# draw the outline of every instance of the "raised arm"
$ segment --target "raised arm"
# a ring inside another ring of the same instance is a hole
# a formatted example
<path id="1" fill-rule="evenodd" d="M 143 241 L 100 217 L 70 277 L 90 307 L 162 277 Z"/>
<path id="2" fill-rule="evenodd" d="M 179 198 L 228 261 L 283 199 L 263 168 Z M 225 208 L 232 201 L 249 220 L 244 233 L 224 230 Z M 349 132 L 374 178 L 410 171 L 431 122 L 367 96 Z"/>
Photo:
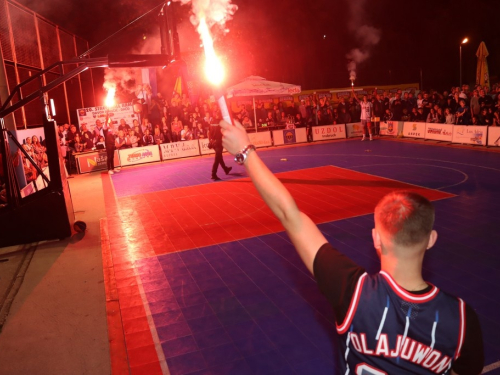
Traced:
<path id="1" fill-rule="evenodd" d="M 284 185 L 277 179 L 260 158 L 256 151 L 254 150 L 249 152 L 244 165 L 251 179 L 257 190 L 265 202 L 283 225 L 302 260 L 311 273 L 313 273 L 313 264 L 316 254 L 321 246 L 327 242 L 323 235 L 309 217 L 300 211 L 291 195 Z M 250 143 L 247 133 L 240 123 L 236 122 L 234 126 L 222 120 L 221 127 L 223 135 L 223 146 L 233 155 L 240 152 L 247 147 Z"/>
<path id="2" fill-rule="evenodd" d="M 354 87 L 351 87 L 351 97 L 352 97 L 359 103 L 360 101 L 356 95 L 355 94 Z"/>

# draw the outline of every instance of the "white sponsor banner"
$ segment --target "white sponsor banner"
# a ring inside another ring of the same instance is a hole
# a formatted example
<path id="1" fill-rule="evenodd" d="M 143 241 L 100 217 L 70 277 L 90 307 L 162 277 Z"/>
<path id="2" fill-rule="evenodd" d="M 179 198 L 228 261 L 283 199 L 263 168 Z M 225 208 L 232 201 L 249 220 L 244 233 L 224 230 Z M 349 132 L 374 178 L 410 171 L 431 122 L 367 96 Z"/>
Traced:
<path id="1" fill-rule="evenodd" d="M 403 127 L 403 135 L 404 137 L 415 138 L 425 138 L 426 130 L 426 123 L 420 122 L 404 122 Z"/>
<path id="2" fill-rule="evenodd" d="M 497 127 L 490 127 L 492 126 L 488 127 L 488 146 L 493 146 L 500 147 L 500 127 L 496 126 Z"/>
<path id="3" fill-rule="evenodd" d="M 341 139 L 346 138 L 345 124 L 339 124 L 335 125 L 313 126 L 312 131 L 313 137 L 313 141 L 320 141 L 334 139 Z"/>
<path id="4" fill-rule="evenodd" d="M 209 154 L 213 154 L 215 153 L 214 149 L 212 149 L 208 148 L 209 139 L 205 138 L 204 139 L 200 139 L 198 140 L 199 144 L 199 149 L 201 154 L 204 155 Z"/>
<path id="5" fill-rule="evenodd" d="M 294 129 L 277 130 L 273 131 L 273 141 L 275 146 L 281 145 L 288 144 L 302 143 L 307 142 L 307 137 L 306 128 L 298 128 Z"/>
<path id="6" fill-rule="evenodd" d="M 200 155 L 200 148 L 198 140 L 192 140 L 190 141 L 184 141 L 169 143 L 160 144 L 162 160 L 166 160 Z"/>
<path id="7" fill-rule="evenodd" d="M 80 130 L 83 124 L 86 124 L 88 130 L 93 131 L 95 127 L 96 120 L 100 120 L 104 124 L 106 120 L 106 112 L 108 111 L 109 118 L 117 127 L 121 119 L 124 119 L 127 124 L 132 127 L 134 119 L 138 119 L 137 115 L 133 111 L 133 107 L 132 103 L 122 103 L 108 109 L 104 106 L 98 107 L 93 107 L 77 109 L 78 122 Z"/>
<path id="8" fill-rule="evenodd" d="M 398 134 L 398 126 L 399 126 L 397 121 L 384 121 L 380 122 L 380 128 L 379 133 L 380 135 L 397 136 Z"/>
<path id="9" fill-rule="evenodd" d="M 485 145 L 486 141 L 487 131 L 487 126 L 475 126 L 455 125 L 453 129 L 453 137 L 452 142 L 455 143 L 471 144 L 478 145 Z"/>
<path id="10" fill-rule="evenodd" d="M 363 134 L 363 127 L 360 121 L 356 123 L 350 123 L 346 124 L 346 128 L 347 138 L 357 137 L 361 137 Z M 373 122 L 372 125 L 373 127 Z"/>
<path id="11" fill-rule="evenodd" d="M 271 135 L 271 131 L 262 131 L 264 132 L 250 133 L 248 134 L 251 144 L 253 144 L 256 148 L 263 147 L 267 147 L 272 145 Z"/>
<path id="12" fill-rule="evenodd" d="M 150 146 L 146 146 L 123 149 L 118 151 L 121 166 L 125 166 L 139 164 L 154 162 L 160 161 L 160 154 L 158 145 L 152 145 Z"/>
<path id="13" fill-rule="evenodd" d="M 447 141 L 451 142 L 453 137 L 453 129 L 454 125 L 450 124 L 444 124 L 426 123 L 425 139 L 428 139 L 442 141 Z"/>

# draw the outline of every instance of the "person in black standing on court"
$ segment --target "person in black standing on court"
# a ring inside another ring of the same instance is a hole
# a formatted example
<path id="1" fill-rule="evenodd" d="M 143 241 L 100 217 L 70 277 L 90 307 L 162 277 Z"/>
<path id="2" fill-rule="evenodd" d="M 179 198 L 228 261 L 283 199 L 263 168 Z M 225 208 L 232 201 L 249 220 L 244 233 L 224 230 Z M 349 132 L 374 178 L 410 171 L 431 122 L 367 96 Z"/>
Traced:
<path id="1" fill-rule="evenodd" d="M 105 145 L 107 157 L 107 164 L 108 174 L 112 175 L 115 171 L 114 170 L 114 154 L 116 147 L 115 137 L 114 132 L 112 125 L 109 126 L 109 127 L 103 130 L 104 131 L 105 141 Z M 119 172 L 118 168 L 116 172 Z"/>
<path id="2" fill-rule="evenodd" d="M 217 175 L 218 166 L 220 165 L 224 171 L 227 176 L 232 169 L 232 167 L 227 167 L 224 162 L 222 154 L 223 150 L 222 141 L 222 135 L 221 130 L 219 124 L 213 124 L 210 126 L 209 137 L 209 142 L 212 143 L 215 153 L 215 157 L 212 169 L 212 174 L 211 178 L 215 181 L 221 180 Z"/>

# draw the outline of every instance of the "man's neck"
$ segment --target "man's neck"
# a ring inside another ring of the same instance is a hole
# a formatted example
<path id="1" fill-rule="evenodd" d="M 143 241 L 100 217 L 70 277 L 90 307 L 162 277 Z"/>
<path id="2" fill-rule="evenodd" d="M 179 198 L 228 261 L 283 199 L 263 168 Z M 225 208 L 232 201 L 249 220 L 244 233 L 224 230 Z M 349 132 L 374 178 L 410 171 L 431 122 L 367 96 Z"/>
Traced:
<path id="1" fill-rule="evenodd" d="M 395 258 L 391 258 L 384 256 L 381 261 L 381 269 L 391 275 L 397 284 L 408 291 L 417 291 L 425 289 L 428 285 L 422 277 L 421 270 L 421 261 L 417 260 L 405 261 L 399 260 Z"/>

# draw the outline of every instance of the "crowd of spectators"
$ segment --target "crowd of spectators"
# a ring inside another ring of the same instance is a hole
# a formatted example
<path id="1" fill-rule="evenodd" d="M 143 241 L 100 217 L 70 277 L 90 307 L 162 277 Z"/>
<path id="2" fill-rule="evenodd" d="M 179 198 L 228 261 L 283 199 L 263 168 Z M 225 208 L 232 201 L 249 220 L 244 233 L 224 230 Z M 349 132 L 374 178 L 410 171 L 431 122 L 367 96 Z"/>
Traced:
<path id="1" fill-rule="evenodd" d="M 403 121 L 437 123 L 465 125 L 481 125 L 500 126 L 500 86 L 496 86 L 490 91 L 487 86 L 477 86 L 471 91 L 468 84 L 461 87 L 452 87 L 450 91 L 438 92 L 433 90 L 427 91 L 421 91 L 416 94 L 412 91 L 406 92 L 399 90 L 395 93 L 374 91 L 366 95 L 373 105 L 373 116 L 378 118 L 382 121 Z M 359 121 L 360 109 L 353 97 L 349 101 L 342 98 L 337 108 L 333 110 L 333 122 L 342 123 Z M 320 104 L 320 108 L 328 107 L 321 110 L 323 116 L 329 116 L 329 110 L 328 105 L 324 106 Z M 344 120 L 347 114 L 348 121 Z M 331 121 L 330 116 L 327 121 Z"/>
<path id="2" fill-rule="evenodd" d="M 83 124 L 79 130 L 75 125 L 66 124 L 59 127 L 60 142 L 73 152 L 79 152 L 105 148 L 105 130 L 110 126 L 114 128 L 117 149 L 208 138 L 210 124 L 217 123 L 222 119 L 217 103 L 202 97 L 193 104 L 187 95 L 174 94 L 169 102 L 159 93 L 144 101 L 142 114 L 130 124 L 122 118 L 117 125 L 97 119 L 93 131 L 88 130 L 88 126 Z M 476 86 L 472 91 L 467 84 L 441 93 L 433 90 L 419 92 L 398 90 L 394 92 L 378 90 L 366 94 L 368 99 L 373 105 L 373 115 L 383 121 L 404 121 L 472 125 L 500 125 L 500 86 L 495 86 L 491 91 L 486 87 Z M 289 105 L 284 102 L 272 103 L 266 107 L 264 103 L 258 101 L 254 112 L 253 107 L 242 104 L 232 113 L 234 118 L 242 123 L 250 131 L 266 128 L 303 127 L 310 129 L 312 126 L 356 122 L 360 120 L 360 105 L 353 97 L 343 96 L 336 104 L 326 96 L 311 95 Z M 257 123 L 254 125 L 254 113 Z"/>

